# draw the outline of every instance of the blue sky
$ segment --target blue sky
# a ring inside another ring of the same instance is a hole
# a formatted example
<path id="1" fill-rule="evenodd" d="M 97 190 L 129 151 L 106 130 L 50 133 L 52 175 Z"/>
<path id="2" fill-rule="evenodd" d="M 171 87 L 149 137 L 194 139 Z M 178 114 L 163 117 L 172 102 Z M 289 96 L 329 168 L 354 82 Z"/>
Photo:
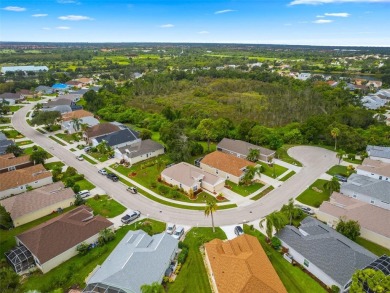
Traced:
<path id="1" fill-rule="evenodd" d="M 22 0 L 16 1 L 2 0 L 0 10 L 0 41 L 79 42 L 194 42 L 219 43 L 291 44 L 353 46 L 390 46 L 390 0 L 233 0 L 229 1 L 217 0 L 178 0 L 132 0 Z"/>

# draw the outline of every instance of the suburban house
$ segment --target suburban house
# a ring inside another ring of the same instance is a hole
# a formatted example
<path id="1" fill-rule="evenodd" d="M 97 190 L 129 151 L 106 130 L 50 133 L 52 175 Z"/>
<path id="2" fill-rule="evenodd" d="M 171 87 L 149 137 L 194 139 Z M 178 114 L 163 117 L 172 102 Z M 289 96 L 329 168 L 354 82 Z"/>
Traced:
<path id="1" fill-rule="evenodd" d="M 268 293 L 288 293 L 272 265 L 261 245 L 256 237 L 246 234 L 244 234 L 231 240 L 223 241 L 219 239 L 214 239 L 204 245 L 205 249 L 205 260 L 210 272 L 209 276 L 214 292 L 219 293 L 251 293 L 255 292 Z"/>
<path id="2" fill-rule="evenodd" d="M 48 71 L 48 67 L 46 66 L 38 66 L 30 65 L 27 65 L 23 66 L 3 66 L 1 70 L 2 73 L 13 72 L 19 71 L 28 72 L 35 72 L 44 71 Z"/>
<path id="3" fill-rule="evenodd" d="M 25 155 L 17 157 L 15 157 L 13 153 L 9 153 L 0 156 L 0 173 L 3 173 L 27 167 L 34 165 L 33 164 L 30 160 L 30 156 L 29 155 Z"/>
<path id="4" fill-rule="evenodd" d="M 109 146 L 113 148 L 118 148 L 132 145 L 141 142 L 141 140 L 138 136 L 138 133 L 126 127 L 122 128 L 119 125 L 120 130 L 112 133 L 103 135 L 96 137 L 91 140 L 93 146 L 96 146 L 104 140 L 105 141 L 106 141 Z"/>
<path id="5" fill-rule="evenodd" d="M 375 110 L 384 106 L 388 101 L 385 99 L 383 99 L 376 95 L 366 95 L 361 98 L 361 101 L 363 105 L 365 108 Z"/>
<path id="6" fill-rule="evenodd" d="M 7 92 L 7 93 L 0 94 L 0 101 L 5 101 L 11 106 L 16 104 L 24 100 L 24 97 L 19 93 L 11 93 Z"/>
<path id="7" fill-rule="evenodd" d="M 155 283 L 153 282 L 161 283 L 166 272 L 175 258 L 178 247 L 178 240 L 166 233 L 162 233 L 151 236 L 141 230 L 129 231 L 108 257 L 102 265 L 97 267 L 87 281 L 87 285 L 83 292 L 114 292 L 118 293 L 123 292 L 140 293 L 142 285 Z"/>
<path id="8" fill-rule="evenodd" d="M 218 193 L 224 188 L 225 180 L 216 175 L 207 172 L 199 168 L 184 162 L 182 162 L 171 166 L 162 171 L 161 175 L 161 179 L 167 183 L 184 189 L 183 190 L 188 193 L 191 190 L 196 191 L 202 188 L 207 190 L 213 193 Z"/>
<path id="9" fill-rule="evenodd" d="M 45 185 L 53 183 L 52 176 L 51 172 L 46 170 L 42 164 L 38 164 L 36 165 L 3 173 L 0 173 L 0 199 L 27 191 L 28 186 L 33 188 L 37 188 Z"/>
<path id="10" fill-rule="evenodd" d="M 32 97 L 30 98 L 34 97 L 35 93 L 33 91 L 25 89 L 21 89 L 18 93 L 24 98 L 25 98 Z"/>
<path id="11" fill-rule="evenodd" d="M 378 146 L 368 145 L 366 149 L 366 151 L 370 158 L 374 160 L 378 160 L 382 161 L 386 163 L 390 163 L 390 147 L 386 147 Z"/>
<path id="12" fill-rule="evenodd" d="M 268 162 L 273 159 L 275 155 L 275 151 L 252 144 L 244 141 L 231 139 L 225 137 L 217 146 L 217 150 L 226 153 L 234 155 L 240 158 L 246 159 L 251 149 L 259 150 L 260 155 L 259 160 L 266 162 Z"/>
<path id="13" fill-rule="evenodd" d="M 292 256 L 294 260 L 302 266 L 322 282 L 329 287 L 336 286 L 340 288 L 340 292 L 345 292 L 345 288 L 349 286 L 349 281 L 356 270 L 364 268 L 375 260 L 377 256 L 336 231 L 334 229 L 311 217 L 306 217 L 301 223 L 299 228 L 289 225 L 286 226 L 275 235 L 282 241 L 282 246 L 288 249 L 288 253 Z"/>
<path id="14" fill-rule="evenodd" d="M 77 254 L 77 246 L 83 242 L 90 243 L 95 243 L 99 236 L 99 232 L 107 228 L 113 228 L 113 223 L 100 215 L 94 216 L 91 208 L 84 206 L 80 206 L 72 210 L 39 225 L 16 236 L 16 242 L 18 246 L 24 246 L 32 255 L 36 265 L 44 274 Z"/>
<path id="15" fill-rule="evenodd" d="M 87 78 L 83 77 L 83 78 L 76 79 L 75 81 L 77 81 L 83 84 L 82 85 L 82 86 L 86 86 L 91 85 L 94 83 L 94 79 L 92 78 Z"/>
<path id="16" fill-rule="evenodd" d="M 13 221 L 14 228 L 47 215 L 59 209 L 64 209 L 72 205 L 74 201 L 74 191 L 70 188 L 65 188 L 63 182 L 58 182 L 48 185 L 14 196 L 4 199 L 0 203 L 10 214 Z"/>
<path id="17" fill-rule="evenodd" d="M 348 181 L 341 184 L 340 193 L 350 197 L 356 198 L 358 200 L 377 206 L 390 210 L 390 181 L 380 180 L 365 176 L 356 174 L 352 174 L 348 179 Z"/>
<path id="18" fill-rule="evenodd" d="M 91 144 L 94 138 L 109 134 L 116 132 L 120 130 L 119 126 L 111 123 L 102 123 L 97 125 L 96 125 L 87 129 L 84 133 L 83 136 L 87 143 Z"/>
<path id="19" fill-rule="evenodd" d="M 375 179 L 382 180 L 390 181 L 390 163 L 385 163 L 381 161 L 377 160 L 374 160 L 367 158 L 362 162 L 362 164 L 356 167 L 357 173 L 357 174 L 367 176 Z"/>
<path id="20" fill-rule="evenodd" d="M 238 185 L 240 181 L 245 174 L 245 171 L 248 166 L 256 166 L 256 164 L 254 163 L 238 157 L 234 155 L 227 154 L 219 151 L 215 151 L 205 156 L 200 162 L 200 168 L 205 171 L 209 173 L 214 174 L 226 180 L 230 180 Z"/>
<path id="21" fill-rule="evenodd" d="M 60 95 L 58 99 L 63 99 L 68 100 L 74 103 L 78 102 L 80 99 L 82 95 L 80 94 L 70 93 L 68 94 Z"/>
<path id="22" fill-rule="evenodd" d="M 310 78 L 311 78 L 311 73 L 299 73 L 297 77 L 297 79 L 305 81 L 306 80 Z"/>
<path id="23" fill-rule="evenodd" d="M 77 130 L 76 132 L 77 127 L 73 121 L 73 119 L 79 119 L 79 127 L 78 131 L 81 131 L 81 125 L 84 124 L 88 125 L 88 127 L 91 127 L 99 124 L 99 122 L 94 116 L 91 112 L 80 109 L 82 110 L 78 110 L 70 112 L 64 113 L 62 116 L 62 120 L 61 127 L 65 132 L 65 130 L 70 134 L 77 132 Z"/>
<path id="24" fill-rule="evenodd" d="M 53 94 L 54 92 L 54 91 L 51 87 L 47 86 L 41 86 L 43 85 L 39 86 L 35 88 L 35 92 L 40 95 Z"/>
<path id="25" fill-rule="evenodd" d="M 81 88 L 83 85 L 83 83 L 79 81 L 73 80 L 66 82 L 65 84 L 73 88 L 73 87 L 77 88 Z"/>
<path id="26" fill-rule="evenodd" d="M 140 141 L 129 146 L 126 146 L 115 149 L 115 157 L 119 159 L 123 159 L 131 164 L 131 165 L 147 159 L 161 155 L 165 153 L 164 146 L 150 139 Z"/>
<path id="27" fill-rule="evenodd" d="M 390 227 L 389 223 L 390 215 L 390 210 L 375 206 L 371 204 L 354 199 L 336 192 L 333 193 L 329 201 L 324 201 L 319 208 L 318 212 L 316 214 L 318 219 L 325 222 L 332 227 L 336 227 L 341 217 L 347 220 L 351 220 L 358 221 L 361 227 L 360 232 L 362 237 L 380 245 L 386 247 L 390 247 Z"/>
<path id="28" fill-rule="evenodd" d="M 8 139 L 3 132 L 0 131 L 0 155 L 1 155 L 5 154 L 8 147 L 8 146 L 13 145 L 15 144 L 13 140 Z"/>

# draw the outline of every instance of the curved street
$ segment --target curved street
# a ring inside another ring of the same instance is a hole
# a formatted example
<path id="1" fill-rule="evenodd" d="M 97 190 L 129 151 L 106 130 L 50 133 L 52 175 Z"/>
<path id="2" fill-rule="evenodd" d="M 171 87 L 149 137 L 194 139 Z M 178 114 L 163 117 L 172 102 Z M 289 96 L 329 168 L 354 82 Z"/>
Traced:
<path id="1" fill-rule="evenodd" d="M 211 226 L 211 219 L 204 216 L 203 211 L 199 211 L 175 208 L 155 202 L 139 194 L 135 195 L 128 193 L 123 184 L 106 179 L 97 173 L 97 168 L 85 161 L 78 161 L 73 153 L 28 125 L 25 118 L 27 113 L 32 109 L 35 104 L 29 104 L 17 111 L 12 118 L 12 123 L 14 128 L 65 163 L 66 165 L 75 167 L 79 173 L 84 174 L 86 179 L 105 191 L 113 198 L 128 208 L 141 211 L 142 214 L 155 219 L 178 224 L 193 226 Z M 307 146 L 298 146 L 289 149 L 289 155 L 302 163 L 303 167 L 301 171 L 292 177 L 279 187 L 275 189 L 259 200 L 253 202 L 253 204 L 232 209 L 220 210 L 214 213 L 215 226 L 233 225 L 244 222 L 249 222 L 257 220 L 280 208 L 291 198 L 295 198 L 332 166 L 337 164 L 338 162 L 334 152 L 322 148 Z"/>

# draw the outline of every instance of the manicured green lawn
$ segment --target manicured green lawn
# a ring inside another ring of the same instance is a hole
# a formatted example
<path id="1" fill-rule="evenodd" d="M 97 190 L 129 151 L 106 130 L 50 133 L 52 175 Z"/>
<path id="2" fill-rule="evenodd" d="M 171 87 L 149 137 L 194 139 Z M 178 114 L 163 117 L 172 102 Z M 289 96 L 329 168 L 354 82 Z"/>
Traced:
<path id="1" fill-rule="evenodd" d="M 260 183 L 256 182 L 253 183 L 247 186 L 245 185 L 238 185 L 233 182 L 226 180 L 226 185 L 230 186 L 232 191 L 240 195 L 245 197 L 253 193 L 263 187 L 264 185 Z"/>
<path id="2" fill-rule="evenodd" d="M 65 290 L 74 285 L 78 285 L 81 289 L 85 287 L 84 279 L 93 271 L 97 265 L 101 265 L 117 245 L 130 230 L 136 230 L 136 227 L 146 220 L 151 223 L 152 229 L 151 234 L 155 234 L 163 232 L 166 226 L 165 223 L 160 222 L 149 219 L 145 219 L 130 225 L 125 225 L 117 230 L 115 239 L 102 247 L 96 247 L 83 256 L 77 255 L 45 274 L 42 274 L 38 272 L 29 277 L 22 286 L 23 292 L 31 290 L 37 290 L 40 292 L 51 292 L 57 288 L 61 288 Z"/>
<path id="3" fill-rule="evenodd" d="M 111 218 L 119 215 L 123 213 L 126 209 L 126 208 L 107 195 L 100 195 L 98 196 L 94 196 L 93 198 L 89 198 L 86 202 L 86 205 L 90 206 L 94 211 L 94 214 L 99 214 L 107 218 Z"/>
<path id="4" fill-rule="evenodd" d="M 260 193 L 257 195 L 251 198 L 251 200 L 257 200 L 261 198 L 273 190 L 275 188 L 272 186 L 270 186 L 268 187 Z"/>
<path id="5" fill-rule="evenodd" d="M 77 184 L 80 186 L 80 190 L 90 190 L 95 188 L 96 186 L 91 183 L 87 180 L 85 179 L 83 179 L 74 183 Z"/>
<path id="6" fill-rule="evenodd" d="M 71 148 L 70 151 L 75 152 L 76 150 L 77 149 Z"/>
<path id="7" fill-rule="evenodd" d="M 280 179 L 278 180 L 282 181 L 285 181 L 295 175 L 297 173 L 294 171 L 290 171 L 289 173 Z"/>
<path id="8" fill-rule="evenodd" d="M 59 144 L 63 146 L 65 146 L 67 145 L 53 136 L 49 136 L 49 138 L 50 138 Z"/>
<path id="9" fill-rule="evenodd" d="M 377 256 L 381 256 L 385 254 L 389 256 L 390 256 L 390 249 L 388 249 L 384 247 L 370 241 L 359 236 L 355 242 L 364 247 L 368 250 L 377 255 Z"/>
<path id="10" fill-rule="evenodd" d="M 175 281 L 172 283 L 167 284 L 167 292 L 180 293 L 197 293 L 201 292 L 203 293 L 212 292 L 208 278 L 202 255 L 199 248 L 205 243 L 217 238 L 224 240 L 226 236 L 222 229 L 217 228 L 215 233 L 212 232 L 212 228 L 192 228 L 187 234 L 184 241 L 189 247 L 189 252 L 186 261 L 183 265 L 181 270 Z"/>
<path id="11" fill-rule="evenodd" d="M 326 173 L 333 176 L 338 174 L 343 176 L 348 177 L 348 171 L 346 166 L 338 165 L 334 165 L 336 166 L 331 167 Z"/>
<path id="12" fill-rule="evenodd" d="M 343 158 L 343 161 L 350 163 L 358 164 L 360 165 L 363 161 L 364 160 L 354 159 L 352 160 L 347 158 Z"/>
<path id="13" fill-rule="evenodd" d="M 284 145 L 279 149 L 278 153 L 277 158 L 281 160 L 291 164 L 294 165 L 302 167 L 302 164 L 298 161 L 289 156 L 287 152 L 289 148 L 293 147 L 295 145 Z"/>
<path id="14" fill-rule="evenodd" d="M 97 160 L 101 162 L 103 162 L 108 160 L 108 155 L 106 154 L 101 154 L 97 152 L 89 152 L 88 154 Z"/>
<path id="15" fill-rule="evenodd" d="M 76 133 L 72 134 L 57 133 L 59 134 L 56 134 L 54 135 L 61 139 L 65 141 L 70 144 L 74 142 L 76 142 L 80 141 L 81 137 L 82 136 Z"/>
<path id="16" fill-rule="evenodd" d="M 15 112 L 23 107 L 24 106 L 17 105 L 13 105 L 15 106 L 10 106 L 10 112 Z"/>
<path id="17" fill-rule="evenodd" d="M 39 101 L 42 99 L 39 97 L 34 97 L 36 98 L 29 97 L 25 99 L 28 101 L 32 101 L 30 102 Z"/>
<path id="18" fill-rule="evenodd" d="M 264 170 L 262 173 L 272 178 L 275 178 L 279 176 L 288 170 L 288 169 L 282 166 L 275 164 L 274 163 L 272 167 L 267 164 L 263 162 L 258 162 L 263 166 Z"/>
<path id="19" fill-rule="evenodd" d="M 98 163 L 87 156 L 83 154 L 84 155 L 81 155 L 85 160 L 94 165 Z"/>
<path id="20" fill-rule="evenodd" d="M 64 163 L 57 161 L 59 162 L 53 162 L 44 164 L 45 168 L 48 170 L 52 170 L 57 167 L 63 167 L 64 165 Z"/>
<path id="21" fill-rule="evenodd" d="M 252 235 L 257 237 L 260 243 L 267 255 L 282 282 L 289 293 L 318 293 L 327 292 L 324 288 L 307 274 L 301 270 L 298 266 L 293 266 L 283 258 L 282 254 L 277 251 L 267 244 L 265 240 L 265 236 L 257 230 L 251 230 L 248 225 L 244 225 L 244 233 Z"/>
<path id="22" fill-rule="evenodd" d="M 313 207 L 319 207 L 323 201 L 328 201 L 330 196 L 329 191 L 325 190 L 323 185 L 328 181 L 323 179 L 318 179 L 307 189 L 297 197 L 298 198 L 296 199 L 302 203 L 309 205 Z M 312 189 L 314 188 L 312 187 L 320 189 L 323 192 L 318 192 Z"/>
<path id="23" fill-rule="evenodd" d="M 33 147 L 33 146 L 29 147 L 23 149 L 24 153 L 24 154 L 29 155 L 30 155 L 34 152 Z M 48 159 L 53 157 L 49 152 L 48 154 Z M 40 146 L 36 146 L 38 147 L 38 150 L 43 150 Z"/>
<path id="24" fill-rule="evenodd" d="M 5 130 L 1 131 L 7 136 L 5 137 L 15 139 L 20 138 L 24 138 L 24 136 L 16 130 L 12 129 L 13 130 Z"/>
<path id="25" fill-rule="evenodd" d="M 30 140 L 23 140 L 25 141 L 16 142 L 17 147 L 18 146 L 22 146 L 26 145 L 31 144 L 34 142 Z"/>

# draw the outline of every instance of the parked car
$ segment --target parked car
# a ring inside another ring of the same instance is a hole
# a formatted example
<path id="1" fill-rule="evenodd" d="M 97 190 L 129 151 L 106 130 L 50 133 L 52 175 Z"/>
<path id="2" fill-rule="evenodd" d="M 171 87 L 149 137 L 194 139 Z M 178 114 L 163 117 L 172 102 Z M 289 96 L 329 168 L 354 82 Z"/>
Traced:
<path id="1" fill-rule="evenodd" d="M 303 211 L 305 213 L 309 215 L 313 215 L 315 214 L 313 210 L 311 208 L 303 206 L 297 205 L 297 207 Z"/>
<path id="2" fill-rule="evenodd" d="M 137 211 L 132 211 L 127 214 L 121 218 L 121 222 L 125 224 L 127 224 L 131 222 L 140 217 L 141 213 L 140 212 L 136 210 Z"/>
<path id="3" fill-rule="evenodd" d="M 84 148 L 85 153 L 86 152 L 89 152 L 90 151 L 92 147 L 90 146 L 88 146 Z"/>
<path id="4" fill-rule="evenodd" d="M 335 177 L 335 178 L 342 182 L 347 182 L 347 180 L 348 178 L 344 176 L 337 174 L 333 176 Z"/>
<path id="5" fill-rule="evenodd" d="M 107 179 L 108 178 L 114 182 L 117 182 L 119 179 L 119 177 L 113 173 L 107 173 L 106 177 L 107 175 Z"/>
<path id="6" fill-rule="evenodd" d="M 166 231 L 166 233 L 171 234 L 171 235 L 175 232 L 176 228 L 175 224 L 168 224 Z"/>
<path id="7" fill-rule="evenodd" d="M 80 161 L 83 161 L 85 159 L 81 156 L 83 155 L 78 155 L 80 156 L 76 156 L 76 159 Z"/>
<path id="8" fill-rule="evenodd" d="M 108 174 L 106 170 L 104 169 L 100 169 L 98 172 L 99 174 L 106 175 Z"/>
<path id="9" fill-rule="evenodd" d="M 134 194 L 138 193 L 137 192 L 137 191 L 136 187 L 129 186 L 126 190 Z"/>
<path id="10" fill-rule="evenodd" d="M 241 226 L 236 226 L 234 229 L 234 233 L 238 236 L 242 235 L 243 233 L 244 235 L 244 232 Z"/>
<path id="11" fill-rule="evenodd" d="M 172 236 L 176 239 L 180 239 L 184 233 L 184 228 L 182 226 L 178 226 L 180 227 L 177 227 L 175 231 L 173 232 Z"/>
<path id="12" fill-rule="evenodd" d="M 90 190 L 83 190 L 81 191 L 76 194 L 76 196 L 80 196 L 81 198 L 85 198 L 91 195 L 89 191 Z"/>

